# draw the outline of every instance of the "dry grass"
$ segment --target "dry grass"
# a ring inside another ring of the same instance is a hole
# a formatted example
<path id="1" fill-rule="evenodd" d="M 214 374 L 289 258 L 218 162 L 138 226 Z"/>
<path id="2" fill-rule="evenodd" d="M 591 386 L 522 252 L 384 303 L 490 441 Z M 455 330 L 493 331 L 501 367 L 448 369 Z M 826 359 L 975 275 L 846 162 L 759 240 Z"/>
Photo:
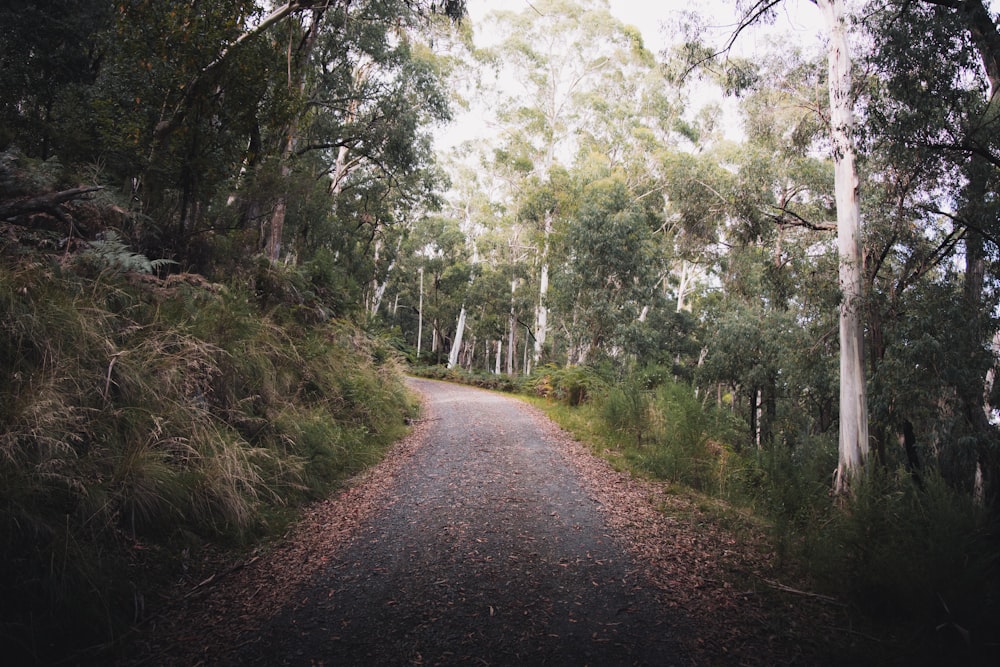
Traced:
<path id="1" fill-rule="evenodd" d="M 326 493 L 373 460 L 402 431 L 404 418 L 413 408 L 405 394 L 394 354 L 345 323 L 290 327 L 264 315 L 240 292 L 182 282 L 171 285 L 114 274 L 82 277 L 57 264 L 25 263 L 0 267 L 0 556 L 6 565 L 0 577 L 0 642 L 11 645 L 11 654 L 29 660 L 57 657 L 74 644 L 103 642 L 148 611 L 145 601 L 159 573 L 170 572 L 201 545 L 213 542 L 242 543 L 268 531 L 278 512 Z"/>

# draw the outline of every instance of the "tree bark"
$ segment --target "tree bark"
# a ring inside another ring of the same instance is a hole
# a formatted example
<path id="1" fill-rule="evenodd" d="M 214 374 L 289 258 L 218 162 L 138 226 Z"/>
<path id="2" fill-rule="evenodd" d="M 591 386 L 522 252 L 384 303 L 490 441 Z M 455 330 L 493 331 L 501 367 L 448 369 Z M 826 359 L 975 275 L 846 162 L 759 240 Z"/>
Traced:
<path id="1" fill-rule="evenodd" d="M 296 88 L 300 95 L 304 93 L 306 84 L 306 65 L 308 61 L 319 31 L 319 25 L 329 4 L 327 1 L 322 6 L 313 8 L 311 21 L 297 51 L 294 55 L 298 64 L 295 81 L 292 80 L 292 72 L 296 69 L 292 65 L 293 55 L 289 44 L 289 88 Z M 287 213 L 287 193 L 283 192 L 278 198 L 271 219 L 267 243 L 265 249 L 266 254 L 271 261 L 276 262 L 280 259 L 285 218 Z M 281 175 L 285 181 L 291 174 L 291 160 L 295 152 L 299 124 L 303 118 L 300 112 L 290 121 L 285 133 L 285 139 L 281 159 Z"/>
<path id="2" fill-rule="evenodd" d="M 459 354 L 461 350 L 463 337 L 467 314 L 466 308 L 464 304 L 461 308 L 457 323 L 456 334 L 449 354 L 449 358 L 447 366 L 450 369 L 455 367 L 458 362 Z"/>
<path id="3" fill-rule="evenodd" d="M 539 299 L 536 314 L 536 321 L 533 359 L 533 363 L 536 367 L 541 360 L 547 335 L 547 307 L 546 302 L 549 283 L 549 262 L 550 238 L 552 231 L 552 211 L 547 211 L 545 216 L 543 249 L 542 253 L 539 286 Z"/>
<path id="4" fill-rule="evenodd" d="M 419 290 L 418 321 L 417 344 L 417 359 L 419 360 L 421 352 L 422 339 L 423 317 L 424 275 L 424 271 L 423 267 L 419 267 Z"/>
<path id="5" fill-rule="evenodd" d="M 13 223 L 23 227 L 29 227 L 33 225 L 20 223 L 17 219 L 21 217 L 40 213 L 44 213 L 52 216 L 67 224 L 72 224 L 61 209 L 62 205 L 73 200 L 81 198 L 91 193 L 102 190 L 102 186 L 83 186 L 66 190 L 5 202 L 0 202 L 0 220 Z"/>
<path id="6" fill-rule="evenodd" d="M 823 15 L 830 40 L 828 58 L 831 136 L 834 154 L 838 236 L 840 302 L 839 313 L 840 347 L 840 414 L 839 457 L 836 478 L 836 491 L 841 494 L 849 489 L 851 480 L 863 469 L 869 450 L 868 420 L 863 348 L 863 325 L 861 315 L 863 276 L 860 241 L 859 181 L 856 169 L 854 147 L 854 119 L 851 95 L 851 62 L 843 0 L 815 0 Z"/>
<path id="7" fill-rule="evenodd" d="M 514 299 L 517 284 L 517 280 L 513 279 L 511 283 L 511 303 L 509 315 L 508 328 L 507 369 L 507 374 L 513 376 L 515 371 L 516 331 L 517 324 Z"/>

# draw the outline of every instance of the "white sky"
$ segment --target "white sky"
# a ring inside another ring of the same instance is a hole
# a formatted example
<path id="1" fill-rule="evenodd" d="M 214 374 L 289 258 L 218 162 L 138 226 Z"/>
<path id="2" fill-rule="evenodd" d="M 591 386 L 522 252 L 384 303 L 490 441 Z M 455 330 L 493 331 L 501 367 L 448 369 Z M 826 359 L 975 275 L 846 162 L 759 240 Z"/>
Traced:
<path id="1" fill-rule="evenodd" d="M 643 36 L 646 47 L 657 54 L 667 46 L 662 24 L 679 12 L 690 10 L 693 6 L 705 19 L 710 33 L 707 40 L 720 46 L 732 35 L 736 22 L 735 0 L 609 0 L 611 14 L 623 22 L 638 27 Z M 823 42 L 819 9 L 809 0 L 784 0 L 774 25 L 761 29 L 749 30 L 742 34 L 734 47 L 734 53 L 748 58 L 766 49 L 774 49 L 773 40 L 778 39 L 806 48 L 823 49 Z M 458 112 L 455 121 L 436 132 L 436 146 L 446 150 L 465 140 L 489 136 L 490 130 L 482 124 L 482 111 Z M 490 26 L 485 17 L 491 12 L 502 9 L 517 12 L 531 10 L 530 0 L 468 0 L 467 9 L 474 29 L 477 45 L 484 46 L 492 41 L 489 34 L 481 32 Z M 692 100 L 694 107 L 722 100 Z M 733 107 L 732 103 L 724 102 L 723 107 Z M 726 114 L 735 114 L 734 109 L 727 109 Z M 735 128 L 736 122 L 726 123 Z"/>
<path id="2" fill-rule="evenodd" d="M 647 47 L 657 53 L 665 47 L 664 37 L 660 29 L 663 21 L 678 12 L 694 9 L 707 18 L 709 27 L 713 28 L 719 39 L 724 39 L 730 35 L 736 23 L 735 0 L 609 0 L 611 13 L 621 21 L 639 27 Z M 799 43 L 805 43 L 810 40 L 819 41 L 820 27 L 819 9 L 810 0 L 785 0 L 778 12 L 778 18 L 772 29 L 747 33 L 741 36 L 737 47 L 741 52 L 745 49 L 751 52 L 767 34 L 786 34 Z M 501 9 L 519 12 L 529 8 L 529 0 L 468 0 L 468 11 L 474 26 L 483 26 L 483 18 L 490 12 Z"/>

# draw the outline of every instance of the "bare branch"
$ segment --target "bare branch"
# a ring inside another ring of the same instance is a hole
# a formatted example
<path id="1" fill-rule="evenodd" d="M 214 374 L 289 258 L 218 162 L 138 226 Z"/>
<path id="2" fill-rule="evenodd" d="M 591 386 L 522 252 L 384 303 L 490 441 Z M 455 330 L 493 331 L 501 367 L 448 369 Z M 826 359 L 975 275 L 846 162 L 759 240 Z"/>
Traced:
<path id="1" fill-rule="evenodd" d="M 88 194 L 105 189 L 100 186 L 83 186 L 58 192 L 54 192 L 18 200 L 0 203 L 0 220 L 17 223 L 16 218 L 37 213 L 47 213 L 67 223 L 67 218 L 59 207 L 68 202 L 84 197 Z"/>
<path id="2" fill-rule="evenodd" d="M 778 211 L 781 215 L 768 214 L 764 214 L 779 224 L 803 227 L 816 231 L 837 231 L 837 224 L 833 222 L 826 222 L 814 223 L 808 220 L 786 207 L 782 206 L 772 206 L 772 208 Z M 785 216 L 793 218 L 791 221 L 786 219 Z"/>

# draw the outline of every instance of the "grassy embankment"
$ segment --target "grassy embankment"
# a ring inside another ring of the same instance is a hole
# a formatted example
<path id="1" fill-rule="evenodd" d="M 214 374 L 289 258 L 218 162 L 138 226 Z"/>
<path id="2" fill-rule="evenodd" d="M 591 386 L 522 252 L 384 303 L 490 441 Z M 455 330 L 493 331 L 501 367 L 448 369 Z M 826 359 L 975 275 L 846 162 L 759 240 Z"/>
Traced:
<path id="1" fill-rule="evenodd" d="M 389 444 L 400 437 L 415 406 L 403 387 L 395 350 L 302 299 L 286 303 L 267 297 L 283 284 L 301 293 L 310 289 L 308 270 L 294 272 L 262 262 L 240 285 L 211 285 L 198 276 L 174 276 L 166 281 L 134 273 L 94 251 L 58 258 L 8 248 L 0 269 L 0 612 L 0 642 L 9 664 L 52 661 L 85 647 L 105 645 L 156 609 L 159 592 L 210 549 L 238 550 L 281 531 L 301 503 L 327 495 L 350 476 L 379 459 Z M 143 261 L 115 247 L 120 259 Z"/>

